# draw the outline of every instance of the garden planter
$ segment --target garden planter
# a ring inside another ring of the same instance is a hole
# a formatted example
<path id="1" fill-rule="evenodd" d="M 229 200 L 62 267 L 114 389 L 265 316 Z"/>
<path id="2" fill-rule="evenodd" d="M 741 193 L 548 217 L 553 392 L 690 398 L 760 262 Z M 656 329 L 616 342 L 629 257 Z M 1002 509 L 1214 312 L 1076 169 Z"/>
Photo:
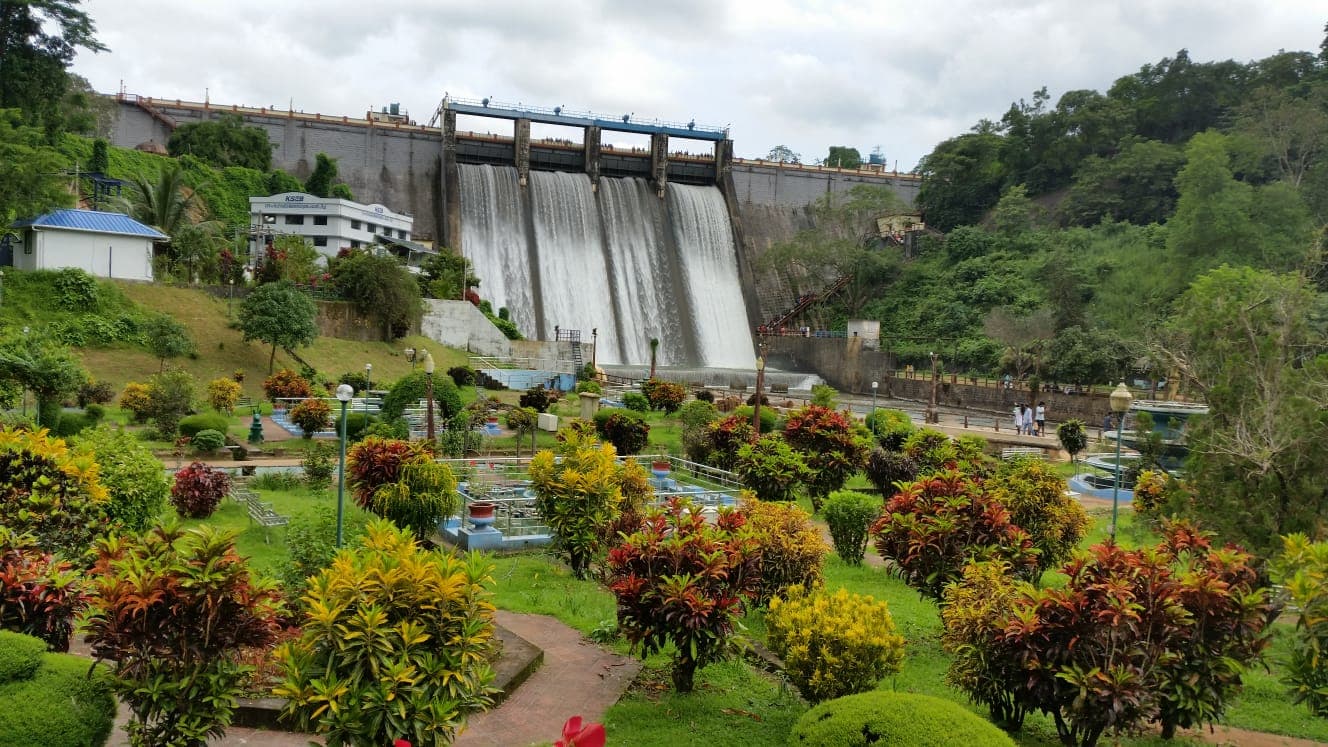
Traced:
<path id="1" fill-rule="evenodd" d="M 495 505 L 492 501 L 474 501 L 468 504 L 468 517 L 474 527 L 478 529 L 486 528 L 494 523 Z"/>
<path id="2" fill-rule="evenodd" d="M 653 461 L 651 464 L 651 473 L 657 478 L 662 478 L 668 476 L 671 471 L 671 464 L 667 461 Z"/>

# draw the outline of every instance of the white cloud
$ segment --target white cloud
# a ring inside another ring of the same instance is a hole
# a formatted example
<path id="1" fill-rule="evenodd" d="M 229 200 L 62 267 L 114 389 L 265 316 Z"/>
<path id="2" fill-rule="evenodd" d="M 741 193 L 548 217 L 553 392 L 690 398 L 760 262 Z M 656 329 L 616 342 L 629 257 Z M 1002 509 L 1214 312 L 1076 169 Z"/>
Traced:
<path id="1" fill-rule="evenodd" d="M 966 131 L 982 117 L 997 119 L 1010 103 L 1045 85 L 1054 100 L 1068 89 L 1106 89 L 1114 79 L 1186 47 L 1194 60 L 1262 58 L 1279 50 L 1317 50 L 1327 16 L 1321 3 L 1304 0 L 1168 0 L 1087 3 L 1075 0 L 959 0 L 925 3 L 896 0 L 657 0 L 653 2 L 496 0 L 330 0 L 277 4 L 259 0 L 184 3 L 165 0 L 88 0 L 87 7 L 110 53 L 80 56 L 74 69 L 100 88 L 169 97 L 251 105 L 294 105 L 306 111 L 356 115 L 368 108 L 400 100 L 418 120 L 427 120 L 444 92 L 548 106 L 719 125 L 731 122 L 738 154 L 757 156 L 782 143 L 810 158 L 823 157 L 829 145 L 854 145 L 865 153 L 877 145 L 908 169 L 940 140 Z"/>

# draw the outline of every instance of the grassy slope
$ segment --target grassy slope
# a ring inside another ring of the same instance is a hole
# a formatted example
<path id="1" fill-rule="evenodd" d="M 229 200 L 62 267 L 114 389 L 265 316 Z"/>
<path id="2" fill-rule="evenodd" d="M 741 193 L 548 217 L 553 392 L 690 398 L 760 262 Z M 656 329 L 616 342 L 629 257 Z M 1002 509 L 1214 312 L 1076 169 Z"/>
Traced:
<path id="1" fill-rule="evenodd" d="M 144 308 L 172 315 L 187 327 L 198 349 L 196 359 L 178 359 L 171 362 L 194 375 L 203 386 L 210 379 L 245 371 L 244 389 L 251 396 L 261 396 L 261 381 L 266 376 L 270 347 L 257 342 L 244 342 L 239 331 L 230 327 L 227 301 L 194 289 L 143 283 L 117 282 L 127 298 Z M 419 336 L 412 336 L 392 343 L 352 341 L 321 337 L 310 347 L 297 350 L 298 354 L 322 373 L 334 378 L 342 373 L 362 370 L 365 363 L 372 363 L 375 382 L 395 380 L 411 369 L 402 352 L 407 346 L 433 350 L 439 373 L 466 362 L 466 354 Z M 90 372 L 98 379 L 111 382 L 118 388 L 128 381 L 141 381 L 159 370 L 159 362 L 144 349 L 136 347 L 85 348 L 78 351 Z M 276 366 L 298 368 L 298 364 L 282 351 L 277 351 Z"/>

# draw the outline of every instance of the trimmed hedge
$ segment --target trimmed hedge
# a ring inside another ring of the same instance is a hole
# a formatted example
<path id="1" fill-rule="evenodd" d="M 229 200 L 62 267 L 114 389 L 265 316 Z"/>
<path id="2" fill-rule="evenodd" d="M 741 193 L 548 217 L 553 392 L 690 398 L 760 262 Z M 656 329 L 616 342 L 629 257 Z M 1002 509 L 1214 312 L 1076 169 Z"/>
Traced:
<path id="1" fill-rule="evenodd" d="M 182 418 L 179 422 L 178 429 L 181 435 L 192 438 L 202 431 L 207 430 L 220 431 L 223 435 L 227 432 L 230 421 L 228 417 L 215 413 L 201 413 Z"/>
<path id="2" fill-rule="evenodd" d="M 110 688 L 109 676 L 104 668 L 95 668 L 89 676 L 89 664 L 86 659 L 66 654 L 40 654 L 40 663 L 27 678 L 0 683 L 0 745 L 66 745 L 76 747 L 104 745 L 111 734 L 117 705 Z M 14 638 L 29 638 L 40 650 L 46 647 L 41 641 L 16 634 L 0 634 L 0 651 L 8 655 L 21 646 L 27 651 L 32 644 L 15 642 Z"/>
<path id="3" fill-rule="evenodd" d="M 40 666 L 42 657 L 47 649 L 46 643 L 37 638 L 6 630 L 0 630 L 0 685 L 12 682 L 31 678 Z"/>
<path id="4" fill-rule="evenodd" d="M 1014 741 L 997 727 L 954 702 L 929 696 L 882 691 L 874 691 L 828 701 L 807 711 L 795 725 L 790 736 L 790 744 L 802 747 L 854 747 L 870 745 L 907 745 L 911 747 L 951 747 L 958 744 L 967 747 L 1014 747 Z"/>

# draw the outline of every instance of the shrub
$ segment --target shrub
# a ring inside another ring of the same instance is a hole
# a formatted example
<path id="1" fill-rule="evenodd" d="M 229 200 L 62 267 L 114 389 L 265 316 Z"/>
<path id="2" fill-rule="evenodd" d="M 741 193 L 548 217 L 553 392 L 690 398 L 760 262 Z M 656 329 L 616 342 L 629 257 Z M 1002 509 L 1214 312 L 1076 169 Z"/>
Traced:
<path id="1" fill-rule="evenodd" d="M 37 546 L 34 538 L 29 535 L 19 535 L 0 525 L 0 629 L 13 631 L 41 639 L 50 650 L 63 652 L 68 650 L 75 617 L 88 603 L 81 587 L 81 577 L 70 563 L 57 559 Z"/>
<path id="2" fill-rule="evenodd" d="M 226 473 L 197 461 L 177 471 L 171 491 L 171 502 L 180 516 L 187 518 L 207 518 L 211 516 L 230 487 L 230 479 Z"/>
<path id="3" fill-rule="evenodd" d="M 824 498 L 840 488 L 864 466 L 867 458 L 869 443 L 857 433 L 854 423 L 843 414 L 818 405 L 809 405 L 792 413 L 787 417 L 783 433 L 790 445 L 803 454 L 811 475 L 805 484 L 815 512 L 819 511 Z"/>
<path id="4" fill-rule="evenodd" d="M 208 383 L 206 390 L 208 405 L 219 412 L 232 413 L 241 395 L 242 391 L 240 384 L 231 378 L 222 377 L 213 380 Z"/>
<path id="5" fill-rule="evenodd" d="M 120 395 L 119 404 L 121 408 L 129 412 L 134 422 L 145 422 L 151 403 L 150 390 L 147 384 L 132 382 L 126 384 Z"/>
<path id="6" fill-rule="evenodd" d="M 226 416 L 216 413 L 201 413 L 181 418 L 176 429 L 182 435 L 192 438 L 202 431 L 207 430 L 219 431 L 224 434 L 228 429 L 230 421 Z"/>
<path id="7" fill-rule="evenodd" d="M 1016 731 L 1022 727 L 1028 709 L 1007 685 L 1018 675 L 1018 664 L 994 653 L 1000 639 L 1013 616 L 1014 604 L 1027 596 L 1027 585 L 1016 581 L 1006 564 L 998 562 L 973 563 L 965 567 L 960 578 L 946 587 L 940 609 L 944 631 L 941 642 L 944 649 L 953 656 L 946 677 L 947 683 L 967 694 L 972 701 L 988 707 L 991 719 L 1002 728 Z"/>
<path id="8" fill-rule="evenodd" d="M 134 541 L 116 538 L 101 541 L 92 579 L 93 601 L 84 623 L 93 655 L 100 661 L 112 661 L 114 689 L 132 710 L 133 719 L 126 728 L 133 744 L 196 744 L 223 734 L 232 717 L 246 669 L 235 661 L 241 648 L 266 646 L 274 639 L 279 598 L 272 585 L 252 578 L 244 559 L 236 551 L 233 535 L 205 525 L 197 528 L 156 527 Z"/>
<path id="9" fill-rule="evenodd" d="M 746 398 L 745 404 L 750 407 L 754 407 L 758 399 L 757 394 L 753 393 Z M 762 393 L 759 398 L 760 404 L 765 407 L 770 405 L 770 400 L 767 394 Z"/>
<path id="10" fill-rule="evenodd" d="M 280 569 L 279 578 L 283 595 L 289 607 L 296 610 L 303 606 L 302 598 L 307 591 L 309 579 L 330 566 L 337 552 L 336 541 L 336 512 L 319 511 L 314 513 L 293 516 L 287 528 L 286 543 L 290 560 Z M 342 530 L 343 536 L 343 547 L 351 547 L 359 544 L 373 515 L 350 507 L 345 511 Z"/>
<path id="11" fill-rule="evenodd" d="M 865 421 L 867 426 L 882 447 L 888 451 L 901 451 L 907 439 L 917 430 L 912 421 L 911 417 L 905 412 L 892 409 L 877 409 L 870 413 Z"/>
<path id="12" fill-rule="evenodd" d="M 377 423 L 376 417 L 364 412 L 347 412 L 345 419 L 345 425 L 348 441 L 356 442 L 362 439 L 370 428 Z M 339 417 L 338 422 L 334 424 L 334 428 L 340 429 Z"/>
<path id="13" fill-rule="evenodd" d="M 1069 453 L 1073 461 L 1088 445 L 1088 433 L 1084 423 L 1076 419 L 1071 419 L 1063 422 L 1058 426 L 1056 433 L 1059 442 L 1064 450 Z"/>
<path id="14" fill-rule="evenodd" d="M 104 745 L 111 735 L 117 706 L 107 674 L 104 670 L 89 670 L 87 660 L 77 656 L 43 653 L 41 643 L 27 636 L 0 630 L 0 657 L 11 656 L 22 666 L 8 678 L 0 671 L 0 745 Z"/>
<path id="15" fill-rule="evenodd" d="M 111 402 L 115 397 L 114 389 L 109 382 L 93 380 L 89 379 L 80 386 L 77 393 L 77 403 L 80 408 L 86 408 L 90 404 L 106 404 Z"/>
<path id="16" fill-rule="evenodd" d="M 698 389 L 693 394 L 694 398 L 697 400 L 713 404 L 715 400 L 715 396 L 713 392 L 707 389 Z"/>
<path id="17" fill-rule="evenodd" d="M 591 380 L 585 380 L 577 383 L 575 387 L 575 392 L 580 393 L 585 393 L 602 394 L 602 388 L 598 382 Z"/>
<path id="18" fill-rule="evenodd" d="M 421 446 L 408 441 L 369 436 L 353 447 L 347 455 L 347 480 L 356 503 L 363 508 L 369 509 L 372 497 L 379 487 L 398 481 L 403 466 L 426 454 Z"/>
<path id="19" fill-rule="evenodd" d="M 739 449 L 754 440 L 754 430 L 751 423 L 751 417 L 744 418 L 735 414 L 712 422 L 706 427 L 705 440 L 711 464 L 722 469 L 732 470 L 736 462 Z"/>
<path id="20" fill-rule="evenodd" d="M 549 406 L 558 398 L 542 386 L 538 386 L 521 393 L 519 397 L 519 403 L 521 407 L 534 409 L 538 412 L 546 412 Z"/>
<path id="21" fill-rule="evenodd" d="M 864 470 L 868 479 L 880 492 L 885 500 L 897 492 L 899 484 L 910 483 L 918 478 L 919 465 L 904 452 L 890 451 L 883 448 L 878 448 L 871 451 Z"/>
<path id="22" fill-rule="evenodd" d="M 449 744 L 468 716 L 490 704 L 489 686 L 494 674 L 489 662 L 495 643 L 490 592 L 492 565 L 479 553 L 463 556 L 424 550 L 408 533 L 383 522 L 373 522 L 361 546 L 340 552 L 332 564 L 310 582 L 301 638 L 278 647 L 276 657 L 285 668 L 285 678 L 274 693 L 289 700 L 284 712 L 300 730 L 325 734 L 329 744 L 387 745 L 400 738 L 421 745 Z"/>
<path id="23" fill-rule="evenodd" d="M 967 747 L 1014 747 L 1014 742 L 1001 730 L 954 702 L 930 696 L 886 691 L 877 691 L 848 696 L 825 702 L 804 713 L 794 726 L 789 743 L 798 747 L 866 747 L 870 745 L 908 745 L 912 747 L 951 747 L 958 744 Z"/>
<path id="24" fill-rule="evenodd" d="M 622 455 L 638 454 L 647 445 L 650 428 L 641 415 L 635 412 L 619 408 L 599 410 L 595 416 L 594 421 L 597 433 L 604 439 L 613 445 L 618 453 Z"/>
<path id="25" fill-rule="evenodd" d="M 331 408 L 328 402 L 324 399 L 312 397 L 301 401 L 292 408 L 289 413 L 289 418 L 292 422 L 301 427 L 303 438 L 310 439 L 318 432 L 326 430 L 329 426 L 331 415 Z"/>
<path id="26" fill-rule="evenodd" d="M 670 413 L 676 412 L 682 405 L 686 398 L 687 390 L 682 384 L 656 379 L 648 379 L 641 384 L 642 392 L 648 401 L 652 409 L 661 410 Z"/>
<path id="27" fill-rule="evenodd" d="M 18 533 L 32 535 L 38 549 L 79 564 L 96 538 L 107 531 L 107 490 L 100 480 L 99 468 L 92 456 L 85 453 L 72 453 L 62 440 L 49 438 L 44 431 L 0 429 L 0 525 Z"/>
<path id="28" fill-rule="evenodd" d="M 753 601 L 762 605 L 791 586 L 797 585 L 807 589 L 820 588 L 825 556 L 829 549 L 807 513 L 796 504 L 758 501 L 746 495 L 739 510 L 746 520 L 745 527 L 756 542 L 760 580 Z"/>
<path id="29" fill-rule="evenodd" d="M 341 374 L 336 383 L 350 385 L 355 392 L 366 392 L 371 383 L 369 377 L 362 371 L 353 371 Z"/>
<path id="30" fill-rule="evenodd" d="M 398 480 L 377 487 L 369 502 L 368 509 L 373 513 L 392 522 L 397 526 L 412 532 L 422 542 L 434 533 L 440 520 L 456 514 L 460 506 L 460 498 L 456 491 L 457 483 L 449 466 L 435 461 L 430 456 L 422 455 L 401 465 Z"/>
<path id="31" fill-rule="evenodd" d="M 560 462 L 552 451 L 541 451 L 533 458 L 529 468 L 539 514 L 550 528 L 557 547 L 564 555 L 577 578 L 584 578 L 594 556 L 601 546 L 602 528 L 617 518 L 623 498 L 622 491 L 623 466 L 617 462 L 613 445 L 597 443 L 594 438 L 565 431 L 563 443 L 559 446 Z"/>
<path id="32" fill-rule="evenodd" d="M 953 440 L 943 432 L 925 428 L 915 432 L 904 441 L 903 450 L 918 466 L 918 476 L 925 476 L 956 469 L 959 458 L 959 452 Z"/>
<path id="33" fill-rule="evenodd" d="M 100 418 L 91 416 L 87 413 L 64 412 L 60 414 L 57 424 L 52 431 L 53 435 L 63 438 L 70 438 L 76 436 L 88 428 L 93 427 L 99 422 Z"/>
<path id="34" fill-rule="evenodd" d="M 210 429 L 206 429 L 198 433 L 191 439 L 190 443 L 196 454 L 211 454 L 222 448 L 225 444 L 226 438 L 222 432 Z"/>
<path id="35" fill-rule="evenodd" d="M 1297 609 L 1295 630 L 1291 640 L 1291 653 L 1286 662 L 1282 682 L 1291 688 L 1292 698 L 1297 703 L 1305 703 L 1316 716 L 1328 716 L 1328 657 L 1323 654 L 1328 651 L 1328 542 L 1310 542 L 1303 534 L 1293 534 L 1283 538 L 1284 551 L 1274 564 L 1274 578 L 1285 586 L 1291 604 Z"/>
<path id="36" fill-rule="evenodd" d="M 833 409 L 836 407 L 838 391 L 835 388 L 827 384 L 814 384 L 811 389 L 811 404 Z"/>
<path id="37" fill-rule="evenodd" d="M 679 413 L 681 424 L 680 440 L 685 455 L 688 460 L 699 463 L 705 462 L 708 456 L 708 447 L 706 441 L 706 428 L 718 418 L 718 411 L 711 402 L 701 399 L 695 399 L 684 404 Z"/>
<path id="38" fill-rule="evenodd" d="M 309 487 L 317 489 L 327 488 L 336 470 L 336 464 L 338 453 L 338 444 L 333 441 L 317 441 L 310 445 L 301 462 L 304 480 Z"/>
<path id="39" fill-rule="evenodd" d="M 1017 600 L 1010 621 L 990 655 L 1016 674 L 1004 684 L 1022 708 L 1051 714 L 1063 743 L 1090 746 L 1109 728 L 1117 733 L 1137 728 L 1146 721 L 1160 721 L 1163 738 L 1173 737 L 1176 728 L 1216 722 L 1241 684 L 1241 674 L 1266 646 L 1265 617 L 1269 610 L 1263 590 L 1255 590 L 1256 576 L 1247 553 L 1233 547 L 1215 551 L 1207 537 L 1182 524 L 1166 526 L 1164 542 L 1155 548 L 1127 551 L 1109 542 L 1070 562 L 1064 570 L 1069 578 L 1064 589 L 1046 589 Z"/>
<path id="40" fill-rule="evenodd" d="M 647 412 L 651 409 L 649 401 L 643 394 L 635 391 L 628 391 L 623 394 L 623 403 L 625 408 L 638 412 Z"/>
<path id="41" fill-rule="evenodd" d="M 824 517 L 828 526 L 836 552 L 843 561 L 852 565 L 861 565 L 865 553 L 869 528 L 881 512 L 881 502 L 871 496 L 851 491 L 837 491 L 830 496 L 824 507 Z"/>
<path id="42" fill-rule="evenodd" d="M 873 690 L 882 678 L 900 670 L 904 652 L 904 639 L 895 633 L 895 627 L 886 602 L 877 602 L 873 597 L 853 594 L 842 588 L 833 594 L 821 593 L 808 594 L 802 587 L 794 585 L 783 596 L 772 599 L 766 621 L 770 649 L 784 660 L 784 671 L 806 699 L 813 703 Z"/>
<path id="43" fill-rule="evenodd" d="M 965 565 L 975 559 L 998 559 L 1006 561 L 1016 570 L 1033 565 L 1036 560 L 1031 540 L 1025 532 L 1011 522 L 1009 512 L 960 473 L 947 472 L 908 484 L 886 503 L 884 511 L 871 528 L 877 550 L 883 558 L 893 561 L 891 570 L 926 597 L 939 599 L 946 584 L 958 579 Z"/>
<path id="44" fill-rule="evenodd" d="M 1043 460 L 1017 459 L 1003 464 L 983 486 L 986 491 L 1009 511 L 1011 521 L 1029 534 L 1038 555 L 1036 564 L 1022 569 L 1024 578 L 1035 583 L 1046 570 L 1059 566 L 1068 559 L 1085 535 L 1090 525 L 1090 519 L 1078 501 L 1068 495 L 1066 482 Z"/>
<path id="45" fill-rule="evenodd" d="M 393 384 L 383 399 L 380 410 L 380 417 L 387 422 L 402 417 L 408 407 L 415 407 L 420 402 L 427 399 L 429 385 L 427 375 L 423 372 L 415 372 L 404 377 Z M 463 409 L 459 390 L 449 377 L 433 377 L 433 399 L 438 412 L 444 420 L 451 418 Z"/>
<path id="46" fill-rule="evenodd" d="M 171 482 L 162 469 L 162 464 L 142 442 L 132 434 L 105 426 L 101 426 L 83 432 L 74 444 L 80 452 L 89 453 L 98 464 L 100 480 L 107 492 L 109 500 L 104 509 L 112 521 L 131 531 L 138 532 L 143 530 L 159 516 L 170 494 Z"/>
<path id="47" fill-rule="evenodd" d="M 309 382 L 298 373 L 289 369 L 282 369 L 272 374 L 265 379 L 262 385 L 264 393 L 271 402 L 280 399 L 308 398 L 311 394 L 312 390 Z"/>
<path id="48" fill-rule="evenodd" d="M 765 434 L 774 432 L 777 426 L 778 416 L 773 408 L 766 407 L 764 402 L 759 415 L 759 421 L 760 433 Z M 750 405 L 742 405 L 733 410 L 734 417 L 745 418 L 748 423 L 752 423 L 754 418 L 754 408 Z"/>
<path id="49" fill-rule="evenodd" d="M 8 629 L 0 630 L 0 685 L 22 680 L 30 679 L 41 665 L 42 656 L 48 649 L 47 644 L 38 638 Z"/>
<path id="50" fill-rule="evenodd" d="M 151 401 L 147 411 L 147 416 L 153 423 L 159 433 L 173 437 L 181 419 L 193 409 L 194 393 L 194 379 L 188 372 L 180 370 L 169 370 L 152 376 L 149 381 L 149 394 Z"/>
<path id="51" fill-rule="evenodd" d="M 641 530 L 626 537 L 608 553 L 609 585 L 617 600 L 618 624 L 626 639 L 639 648 L 642 658 L 660 651 L 669 643 L 673 644 L 672 680 L 676 691 L 685 693 L 693 691 L 695 670 L 729 656 L 737 623 L 744 611 L 744 600 L 755 595 L 760 583 L 756 541 L 742 531 L 745 518 L 739 513 L 721 509 L 713 525 L 707 522 L 698 508 L 676 497 L 662 510 L 654 510 L 644 519 Z"/>
<path id="52" fill-rule="evenodd" d="M 471 367 L 463 365 L 464 366 L 456 366 L 448 369 L 447 373 L 457 387 L 468 386 L 473 385 L 476 380 L 476 372 Z"/>
<path id="53" fill-rule="evenodd" d="M 760 499 L 768 501 L 793 501 L 802 486 L 811 476 L 802 456 L 790 447 L 785 440 L 777 435 L 765 435 L 755 443 L 745 443 L 739 447 L 732 469 L 742 481 L 745 487 L 754 492 Z"/>

